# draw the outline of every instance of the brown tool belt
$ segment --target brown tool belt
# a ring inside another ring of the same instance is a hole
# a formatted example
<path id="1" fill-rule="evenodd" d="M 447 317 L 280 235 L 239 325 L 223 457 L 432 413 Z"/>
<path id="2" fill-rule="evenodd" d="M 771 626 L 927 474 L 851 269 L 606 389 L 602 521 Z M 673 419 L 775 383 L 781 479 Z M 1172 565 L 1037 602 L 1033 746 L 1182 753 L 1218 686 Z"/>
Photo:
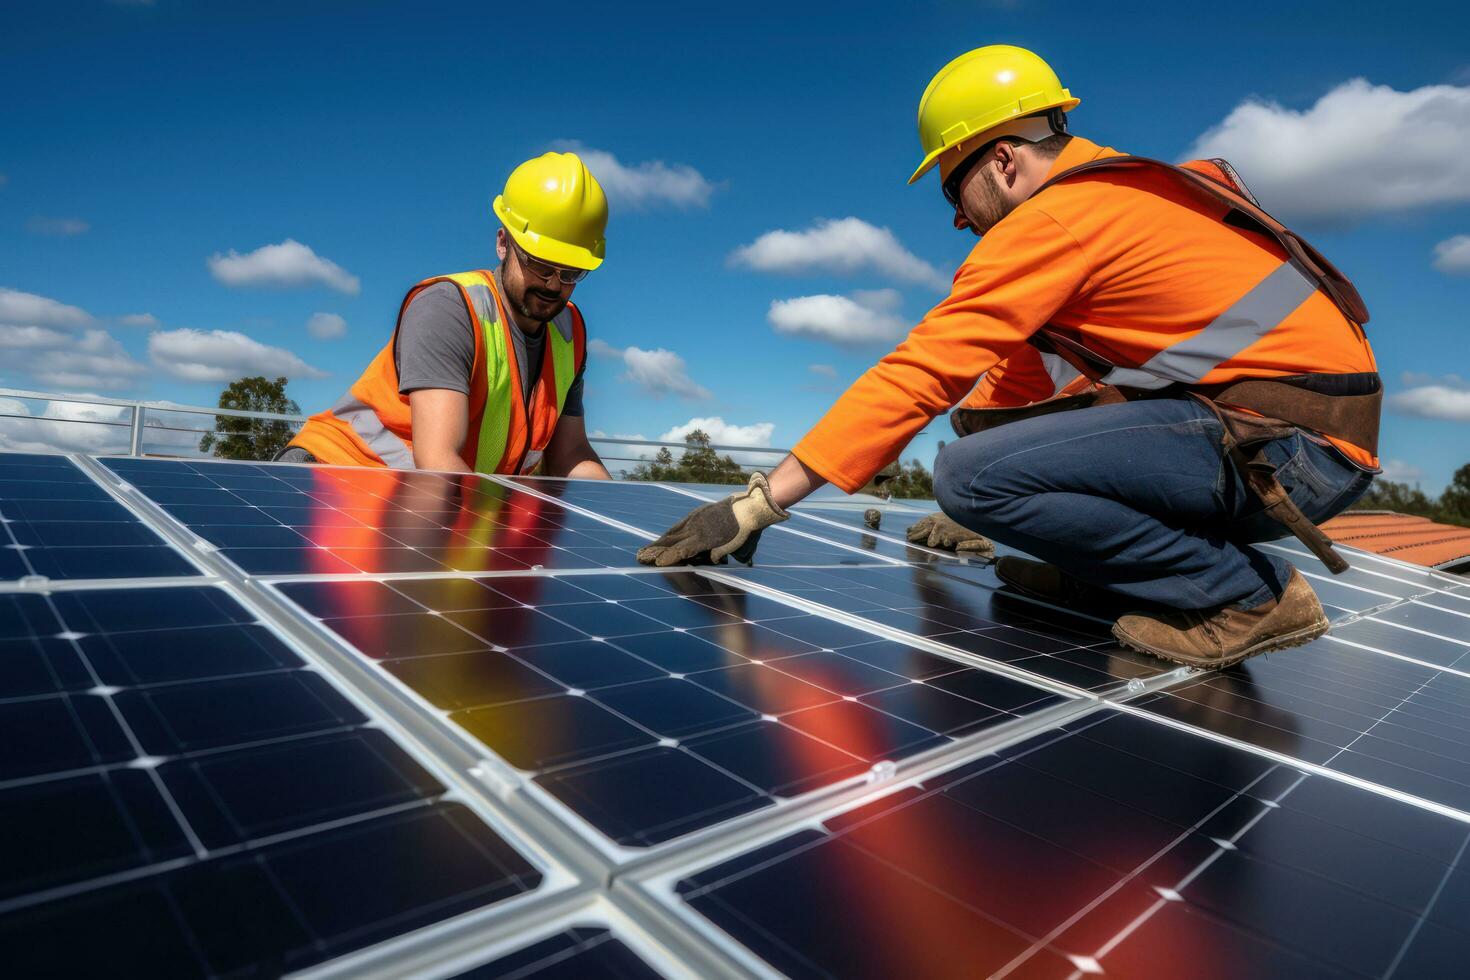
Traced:
<path id="1" fill-rule="evenodd" d="M 1353 374 L 1313 374 L 1249 380 L 1206 386 L 1177 385 L 1155 390 L 1103 387 L 1078 395 L 1051 399 L 1020 408 L 956 409 L 949 416 L 956 434 L 963 436 L 1022 419 L 1122 401 L 1188 397 L 1207 407 L 1222 424 L 1222 454 L 1229 458 L 1248 487 L 1261 500 L 1268 515 L 1282 524 L 1336 575 L 1350 567 L 1332 545 L 1331 539 L 1302 513 L 1276 478 L 1274 466 L 1264 457 L 1264 446 L 1299 429 L 1349 442 L 1376 456 L 1382 395 L 1381 381 L 1375 372 Z"/>

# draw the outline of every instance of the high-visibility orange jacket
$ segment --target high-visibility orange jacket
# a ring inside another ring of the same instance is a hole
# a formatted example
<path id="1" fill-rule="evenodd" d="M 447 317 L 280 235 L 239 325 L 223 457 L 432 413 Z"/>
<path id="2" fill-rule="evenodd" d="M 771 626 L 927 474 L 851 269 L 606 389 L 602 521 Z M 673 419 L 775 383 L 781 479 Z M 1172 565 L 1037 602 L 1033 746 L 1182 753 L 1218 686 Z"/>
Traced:
<path id="1" fill-rule="evenodd" d="M 1191 193 L 1166 173 L 1142 168 L 1084 175 L 1044 188 L 985 233 L 956 273 L 949 296 L 929 312 L 898 347 L 858 379 L 794 448 L 795 456 L 831 483 L 853 493 L 899 453 L 932 418 L 960 402 L 982 376 L 1004 362 L 1000 378 L 976 391 L 983 404 L 1020 406 L 1061 389 L 1027 339 L 1046 326 L 1121 366 L 1128 385 L 1156 386 L 1186 377 L 1166 352 L 1188 360 L 1189 382 L 1208 385 L 1243 379 L 1310 374 L 1353 374 L 1377 371 L 1373 355 L 1360 327 L 1290 264 L 1274 238 L 1223 224 L 1224 207 Z M 1096 158 L 1123 154 L 1074 137 L 1054 162 L 1049 177 Z M 1355 462 L 1371 469 L 1378 463 L 1367 450 L 1339 440 L 1332 441 Z"/>
<path id="2" fill-rule="evenodd" d="M 586 357 L 585 325 L 579 311 L 571 303 L 547 325 L 548 339 L 527 409 L 510 331 L 517 328 L 507 316 L 492 273 L 482 270 L 425 279 L 408 292 L 400 309 L 399 321 L 416 293 L 437 282 L 452 282 L 457 286 L 475 325 L 475 351 L 469 393 L 467 441 L 459 454 L 468 466 L 480 472 L 509 474 L 529 472 L 538 465 L 555 429 L 571 386 Z M 332 408 L 311 417 L 289 444 L 309 451 L 320 463 L 413 469 L 410 397 L 400 393 L 394 351 L 398 327 L 352 388 Z"/>

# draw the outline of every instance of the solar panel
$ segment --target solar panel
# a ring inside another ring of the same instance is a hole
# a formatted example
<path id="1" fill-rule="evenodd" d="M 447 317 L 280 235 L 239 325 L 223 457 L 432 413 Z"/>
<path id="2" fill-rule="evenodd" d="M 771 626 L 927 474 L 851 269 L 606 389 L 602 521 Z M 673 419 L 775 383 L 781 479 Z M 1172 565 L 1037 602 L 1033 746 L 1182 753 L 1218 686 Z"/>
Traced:
<path id="1" fill-rule="evenodd" d="M 620 846 L 651 846 L 865 772 L 869 767 L 948 743 L 953 735 L 1018 717 L 1062 700 L 1060 695 L 895 642 L 697 574 L 684 572 L 311 583 L 281 582 L 278 589 L 362 656 L 444 713 L 448 722 L 510 764 Z"/>
<path id="2" fill-rule="evenodd" d="M 660 976 L 608 929 L 580 927 L 570 929 L 457 975 L 457 980 L 487 980 L 491 978 L 574 977 L 605 977 L 632 980 L 639 978 L 656 978 Z"/>
<path id="3" fill-rule="evenodd" d="M 1106 621 L 1079 611 L 1058 609 L 998 588 L 1000 584 L 989 568 L 956 566 L 937 568 L 914 566 L 903 568 L 835 570 L 827 569 L 750 569 L 737 572 L 742 578 L 841 612 L 855 618 L 1009 666 L 1042 678 L 1091 691 L 1167 673 L 1170 665 L 1119 647 L 1111 638 Z"/>
<path id="4" fill-rule="evenodd" d="M 0 744 L 0 934 L 8 969 L 18 975 L 116 972 L 208 974 L 299 968 L 384 938 L 535 890 L 543 873 L 470 809 L 453 799 L 442 783 L 276 635 L 222 590 L 211 586 L 1 594 L 0 720 L 7 737 Z"/>
<path id="5" fill-rule="evenodd" d="M 699 496 L 681 493 L 659 484 L 516 477 L 517 484 L 618 521 L 656 537 L 706 499 L 716 499 L 724 494 Z M 801 527 L 790 521 L 765 530 L 758 550 L 762 565 L 798 565 L 891 563 L 902 560 L 903 549 L 870 536 L 840 532 L 824 533 L 818 528 Z"/>
<path id="6" fill-rule="evenodd" d="M 198 575 L 197 569 L 164 542 L 65 457 L 36 454 L 0 453 L 0 580 L 39 576 L 51 579 L 136 578 Z"/>
<path id="7" fill-rule="evenodd" d="M 1221 973 L 1458 975 L 1470 947 L 1470 752 L 1470 591 L 1457 578 L 1354 552 L 1350 572 L 1334 577 L 1292 543 L 1267 544 L 1310 577 L 1335 624 L 1329 637 L 1219 674 L 1195 674 L 1118 648 L 1106 604 L 1059 607 L 1012 594 L 988 566 L 908 546 L 902 532 L 929 504 L 817 496 L 764 536 L 755 565 L 659 571 L 636 566 L 634 551 L 718 488 L 262 464 L 28 455 L 0 456 L 0 544 L 0 567 L 0 924 L 9 972 L 487 976 L 904 975 L 968 973 L 1162 975 Z M 869 505 L 885 515 L 876 532 L 861 519 Z"/>
<path id="8" fill-rule="evenodd" d="M 1470 833 L 1465 823 L 1395 804 L 1372 794 L 1140 720 L 1108 714 L 1067 734 L 1043 736 L 882 801 L 824 817 L 817 829 L 805 829 L 677 879 L 677 900 L 787 976 L 940 976 L 962 966 L 966 975 L 1120 975 L 1316 976 L 1348 973 L 1426 975 L 1457 969 L 1470 949 L 1470 868 L 1462 864 Z"/>
<path id="9" fill-rule="evenodd" d="M 562 569 L 627 565 L 642 539 L 541 498 L 477 477 L 354 468 L 277 466 L 207 462 L 194 463 L 109 459 L 105 464 L 249 574 L 337 574 L 469 570 L 523 570 L 542 567 Z"/>

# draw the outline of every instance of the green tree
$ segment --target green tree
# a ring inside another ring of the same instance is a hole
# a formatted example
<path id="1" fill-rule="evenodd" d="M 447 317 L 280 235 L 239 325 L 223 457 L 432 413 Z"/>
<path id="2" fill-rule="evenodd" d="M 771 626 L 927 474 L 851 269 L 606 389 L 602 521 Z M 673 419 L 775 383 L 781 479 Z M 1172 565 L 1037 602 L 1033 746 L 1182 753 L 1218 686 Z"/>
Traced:
<path id="1" fill-rule="evenodd" d="M 1454 474 L 1450 483 L 1440 498 L 1440 506 L 1443 515 L 1441 519 L 1456 523 L 1470 525 L 1470 462 L 1459 468 Z"/>
<path id="2" fill-rule="evenodd" d="M 1441 497 L 1431 498 L 1418 487 L 1379 478 L 1374 481 L 1368 492 L 1351 507 L 1356 510 L 1384 510 L 1424 517 L 1442 523 L 1470 526 L 1470 463 L 1458 469 Z"/>
<path id="3" fill-rule="evenodd" d="M 933 476 L 919 460 L 915 459 L 905 463 L 895 463 L 886 468 L 867 485 L 861 491 L 896 498 L 917 499 L 933 499 Z"/>
<path id="4" fill-rule="evenodd" d="M 214 431 L 203 436 L 199 445 L 200 451 L 225 459 L 268 461 L 287 445 L 295 431 L 296 425 L 285 421 L 217 416 Z M 245 377 L 229 384 L 219 397 L 218 408 L 284 414 L 300 414 L 299 406 L 284 393 L 288 378 L 279 377 L 272 381 L 264 377 Z"/>
<path id="5" fill-rule="evenodd" d="M 685 448 L 677 463 L 668 447 L 661 448 L 652 461 L 638 464 L 628 475 L 627 479 L 651 481 L 720 484 L 744 484 L 749 477 L 729 455 L 721 456 L 711 448 L 711 439 L 704 431 L 695 429 L 685 437 Z"/>

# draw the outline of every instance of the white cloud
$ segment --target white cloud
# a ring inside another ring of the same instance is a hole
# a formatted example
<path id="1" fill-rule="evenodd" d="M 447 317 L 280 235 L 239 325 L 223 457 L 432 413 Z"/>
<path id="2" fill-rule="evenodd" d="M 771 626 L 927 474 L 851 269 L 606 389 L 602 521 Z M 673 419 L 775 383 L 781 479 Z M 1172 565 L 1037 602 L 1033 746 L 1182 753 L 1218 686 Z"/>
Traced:
<path id="1" fill-rule="evenodd" d="M 34 216 L 27 221 L 26 229 L 32 233 L 55 237 L 72 237 L 84 234 L 90 230 L 90 224 L 80 219 L 52 217 Z"/>
<path id="2" fill-rule="evenodd" d="M 334 313 L 316 312 L 308 320 L 306 326 L 308 333 L 313 337 L 320 340 L 337 339 L 344 337 L 347 332 L 347 324 L 344 318 Z"/>
<path id="3" fill-rule="evenodd" d="M 895 289 L 857 291 L 848 296 L 821 294 L 773 301 L 768 312 L 768 320 L 778 333 L 819 340 L 843 346 L 857 346 L 879 343 L 890 343 L 902 335 L 910 324 L 896 312 L 901 302 L 901 296 Z"/>
<path id="4" fill-rule="evenodd" d="M 1382 477 L 1387 480 L 1404 483 L 1416 483 L 1424 478 L 1424 472 L 1421 468 L 1397 459 L 1390 459 L 1382 463 Z"/>
<path id="5" fill-rule="evenodd" d="M 288 350 L 263 344 L 237 332 L 217 330 L 205 331 L 185 328 L 152 334 L 149 339 L 149 352 L 155 364 L 167 373 L 182 380 L 201 382 L 225 382 L 252 375 L 321 378 L 327 374 L 306 363 Z"/>
<path id="6" fill-rule="evenodd" d="M 1433 267 L 1437 270 L 1449 275 L 1470 275 L 1470 235 L 1457 235 L 1435 245 Z"/>
<path id="7" fill-rule="evenodd" d="M 595 356 L 613 359 L 622 359 L 624 355 L 623 350 L 615 347 L 600 338 L 593 338 L 588 341 L 587 348 L 589 353 Z"/>
<path id="8" fill-rule="evenodd" d="M 694 430 L 701 430 L 707 434 L 713 444 L 759 448 L 770 447 L 775 425 L 769 422 L 762 422 L 744 426 L 727 424 L 721 416 L 692 418 L 684 424 L 673 427 L 662 434 L 657 441 L 680 443 Z"/>
<path id="9" fill-rule="evenodd" d="M 148 329 L 155 329 L 162 325 L 160 320 L 150 313 L 127 314 L 118 318 L 118 323 L 123 326 Z"/>
<path id="10" fill-rule="evenodd" d="M 93 318 L 85 311 L 77 307 L 64 304 L 50 298 L 0 286 L 0 323 L 21 324 L 55 327 L 73 327 L 84 326 L 92 322 Z"/>
<path id="11" fill-rule="evenodd" d="M 803 231 L 773 230 L 731 253 L 730 262 L 760 271 L 787 274 L 824 271 L 845 274 L 876 272 L 900 281 L 918 283 L 942 290 L 949 289 L 951 280 L 932 265 L 908 251 L 888 228 L 880 228 L 853 216 L 836 220 L 824 219 Z"/>
<path id="12" fill-rule="evenodd" d="M 811 373 L 830 378 L 834 378 L 838 375 L 834 366 L 826 364 L 815 363 L 809 365 L 808 369 Z"/>
<path id="13" fill-rule="evenodd" d="M 604 430 L 598 429 L 588 433 L 589 439 L 606 439 L 608 438 L 649 442 L 646 436 L 640 433 L 615 433 L 610 437 Z"/>
<path id="14" fill-rule="evenodd" d="M 681 208 L 697 207 L 706 208 L 716 186 L 695 169 L 685 164 L 667 164 L 659 159 L 626 165 L 610 152 L 586 147 L 576 141 L 563 140 L 556 143 L 558 149 L 574 151 L 579 155 L 607 194 L 612 205 L 636 209 L 661 205 L 670 205 Z"/>
<path id="15" fill-rule="evenodd" d="M 1267 208 L 1289 220 L 1337 225 L 1367 215 L 1470 200 L 1470 86 L 1431 85 L 1404 92 L 1356 78 L 1336 86 L 1307 110 L 1293 110 L 1271 101 L 1251 99 L 1239 104 L 1223 121 L 1200 136 L 1187 155 L 1195 158 L 1224 157 L 1236 166 Z"/>
<path id="16" fill-rule="evenodd" d="M 36 326 L 0 324 L 0 349 L 44 349 L 62 346 L 71 340 L 74 335 L 49 328 Z"/>
<path id="17" fill-rule="evenodd" d="M 631 346 L 622 352 L 626 371 L 623 378 L 640 386 L 647 393 L 655 397 L 672 394 L 689 400 L 705 400 L 713 397 L 712 392 L 691 380 L 684 359 L 674 352 L 661 348 L 646 350 Z"/>
<path id="18" fill-rule="evenodd" d="M 46 385 L 68 391 L 91 390 L 114 390 L 129 387 L 140 376 L 148 373 L 148 368 L 130 355 L 119 342 L 104 330 L 88 329 L 79 336 L 69 335 L 61 345 L 27 351 L 23 355 L 6 361 Z"/>
<path id="19" fill-rule="evenodd" d="M 1470 388 L 1454 387 L 1448 384 L 1430 384 L 1408 389 L 1389 396 L 1388 403 L 1398 413 L 1419 417 L 1460 422 L 1470 422 Z"/>
<path id="20" fill-rule="evenodd" d="M 360 280 L 335 263 L 318 255 L 308 246 L 289 238 L 281 243 L 263 246 L 243 255 L 232 249 L 226 254 L 215 253 L 206 260 L 213 278 L 227 286 L 285 288 L 321 285 L 346 294 L 355 295 L 360 291 Z"/>
<path id="21" fill-rule="evenodd" d="M 690 400 L 705 400 L 713 397 L 712 392 L 690 379 L 684 359 L 674 352 L 664 349 L 644 350 L 634 346 L 619 349 L 599 339 L 591 339 L 588 343 L 588 352 L 596 357 L 622 361 L 626 369 L 620 379 L 637 384 L 648 394 L 658 398 L 671 394 Z"/>

